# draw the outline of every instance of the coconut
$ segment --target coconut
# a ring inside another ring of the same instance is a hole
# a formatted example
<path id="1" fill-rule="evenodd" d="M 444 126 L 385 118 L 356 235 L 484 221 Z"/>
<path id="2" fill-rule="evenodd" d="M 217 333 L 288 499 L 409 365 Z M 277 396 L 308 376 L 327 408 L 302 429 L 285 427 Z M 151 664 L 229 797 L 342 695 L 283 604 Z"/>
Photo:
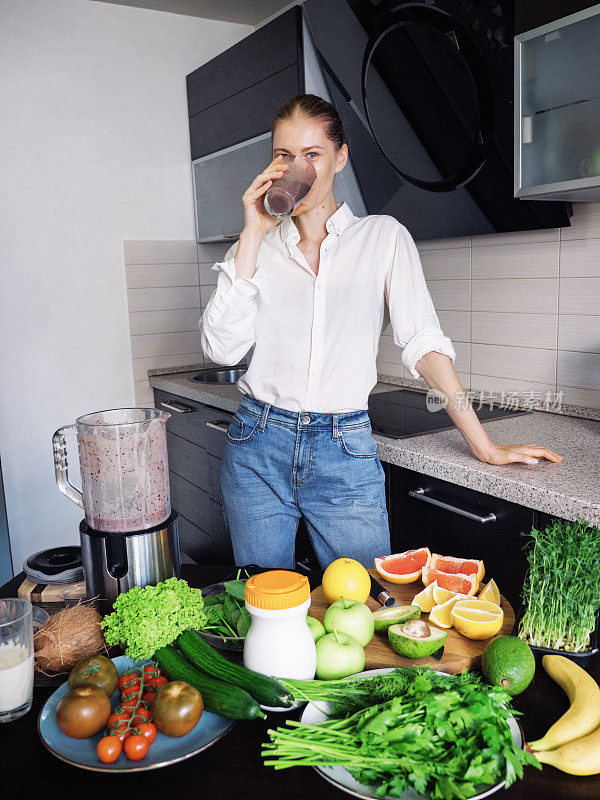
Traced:
<path id="1" fill-rule="evenodd" d="M 34 636 L 35 664 L 39 671 L 45 673 L 67 672 L 80 660 L 107 650 L 103 635 L 100 627 L 101 619 L 100 615 L 94 607 L 85 603 L 65 608 L 50 617 Z"/>

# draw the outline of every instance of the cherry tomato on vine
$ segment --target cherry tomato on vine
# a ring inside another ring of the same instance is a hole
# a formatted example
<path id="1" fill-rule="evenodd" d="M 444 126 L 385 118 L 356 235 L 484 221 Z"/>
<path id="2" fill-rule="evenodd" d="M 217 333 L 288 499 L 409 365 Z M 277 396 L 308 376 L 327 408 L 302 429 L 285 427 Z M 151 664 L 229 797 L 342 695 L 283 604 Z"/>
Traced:
<path id="1" fill-rule="evenodd" d="M 136 726 L 136 732 L 147 738 L 150 745 L 155 741 L 157 734 L 157 729 L 155 725 L 151 722 L 146 722 L 140 724 Z"/>
<path id="2" fill-rule="evenodd" d="M 121 722 L 126 722 L 130 719 L 130 714 L 126 713 L 112 713 L 108 719 L 106 727 L 110 732 L 118 724 Z"/>
<path id="3" fill-rule="evenodd" d="M 138 704 L 138 700 L 136 696 L 125 700 L 122 700 L 120 705 L 119 710 L 125 711 L 127 709 L 135 709 Z"/>
<path id="4" fill-rule="evenodd" d="M 145 722 L 151 720 L 151 713 L 147 707 L 139 705 L 136 709 L 132 718 L 132 723 L 134 726 L 139 722 Z"/>
<path id="5" fill-rule="evenodd" d="M 136 685 L 128 686 L 124 687 L 121 693 L 122 700 L 128 700 L 133 698 L 137 698 L 140 691 L 141 683 Z"/>
<path id="6" fill-rule="evenodd" d="M 118 689 L 122 692 L 125 687 L 129 687 L 141 683 L 141 676 L 137 673 L 133 672 L 120 676 L 118 682 Z"/>
<path id="7" fill-rule="evenodd" d="M 151 691 L 149 691 L 143 695 L 142 702 L 143 702 L 150 707 L 151 707 L 156 697 L 156 693 Z"/>
<path id="8" fill-rule="evenodd" d="M 154 676 L 160 676 L 160 671 L 158 667 L 152 664 L 143 667 L 144 675 L 149 677 Z"/>
<path id="9" fill-rule="evenodd" d="M 129 722 L 122 722 L 118 723 L 116 727 L 110 731 L 111 736 L 116 736 L 119 740 L 122 743 L 128 739 L 132 735 L 128 723 Z"/>
<path id="10" fill-rule="evenodd" d="M 124 751 L 128 759 L 135 761 L 140 760 L 145 757 L 148 752 L 150 744 L 148 739 L 144 736 L 140 734 L 133 734 L 124 742 Z"/>
<path id="11" fill-rule="evenodd" d="M 122 751 L 123 747 L 122 743 L 118 737 L 114 735 L 109 735 L 100 739 L 97 745 L 97 754 L 100 760 L 104 763 L 112 763 L 118 758 Z"/>

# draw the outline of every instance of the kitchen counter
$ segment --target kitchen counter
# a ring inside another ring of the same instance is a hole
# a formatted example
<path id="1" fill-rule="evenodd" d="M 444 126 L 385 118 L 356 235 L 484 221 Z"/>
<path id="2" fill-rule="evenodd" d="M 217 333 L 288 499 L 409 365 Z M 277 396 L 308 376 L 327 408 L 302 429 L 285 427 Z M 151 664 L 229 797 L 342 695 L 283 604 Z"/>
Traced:
<path id="1" fill-rule="evenodd" d="M 240 721 L 217 743 L 197 756 L 162 769 L 126 774 L 97 773 L 79 769 L 62 762 L 44 748 L 36 729 L 39 712 L 55 687 L 35 686 L 32 710 L 19 720 L 3 725 L 3 796 L 15 800 L 47 795 L 50 786 L 52 795 L 63 798 L 130 797 L 158 800 L 175 795 L 179 798 L 209 797 L 213 800 L 238 800 L 239 796 L 259 797 L 263 800 L 343 800 L 349 796 L 330 785 L 311 768 L 295 768 L 276 771 L 263 765 L 260 755 L 261 744 L 268 740 L 267 730 L 283 724 L 286 718 L 299 718 L 298 710 L 285 714 L 268 714 L 267 720 Z M 595 800 L 600 796 L 600 776 L 572 777 L 547 766 L 541 771 L 527 766 L 524 779 L 496 795 L 501 800 Z M 567 708 L 566 695 L 539 667 L 532 684 L 514 700 L 514 707 L 524 715 L 519 720 L 527 740 L 538 739 Z M 201 587 L 223 579 L 231 570 L 231 566 L 183 565 L 183 576 L 192 585 Z M 14 597 L 23 578 L 23 573 L 0 588 L 0 597 Z M 600 655 L 594 655 L 590 664 L 590 672 L 597 681 L 600 677 Z M 320 583 L 321 573 L 310 573 L 311 588 Z"/>
<path id="2" fill-rule="evenodd" d="M 500 444 L 537 444 L 545 446 L 565 457 L 560 465 L 541 460 L 537 465 L 518 464 L 495 466 L 483 463 L 474 457 L 457 428 L 401 439 L 394 439 L 374 433 L 381 460 L 570 520 L 580 517 L 600 526 L 600 421 L 541 411 L 534 411 L 516 417 L 487 422 L 483 425 L 490 438 Z M 192 383 L 189 379 L 193 372 L 151 375 L 150 380 L 152 387 L 234 413 L 243 397 L 235 385 L 216 385 Z M 399 389 L 397 385 L 379 382 L 373 390 L 378 392 Z"/>

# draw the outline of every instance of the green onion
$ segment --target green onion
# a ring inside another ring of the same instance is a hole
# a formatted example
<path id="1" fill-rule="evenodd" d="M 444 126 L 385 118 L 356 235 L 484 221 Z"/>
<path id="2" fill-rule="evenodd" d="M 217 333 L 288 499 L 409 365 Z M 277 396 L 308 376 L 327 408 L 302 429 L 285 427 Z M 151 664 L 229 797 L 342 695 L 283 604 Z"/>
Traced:
<path id="1" fill-rule="evenodd" d="M 581 519 L 576 522 L 556 519 L 542 531 L 533 528 L 529 535 L 528 569 L 523 588 L 523 600 L 525 611 L 519 625 L 518 636 L 531 645 L 573 652 L 583 652 L 590 649 L 591 636 L 596 626 L 596 613 L 600 607 L 600 571 L 597 566 L 600 552 L 600 529 Z"/>

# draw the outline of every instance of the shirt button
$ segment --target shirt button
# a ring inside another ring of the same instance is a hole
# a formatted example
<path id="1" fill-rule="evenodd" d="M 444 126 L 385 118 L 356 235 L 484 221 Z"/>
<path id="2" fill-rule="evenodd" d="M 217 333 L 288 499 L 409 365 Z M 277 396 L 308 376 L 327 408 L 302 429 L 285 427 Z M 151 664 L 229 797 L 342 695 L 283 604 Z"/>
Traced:
<path id="1" fill-rule="evenodd" d="M 307 424 L 311 422 L 311 420 L 310 416 L 306 415 L 304 415 L 301 417 L 301 421 L 303 424 Z"/>
<path id="2" fill-rule="evenodd" d="M 316 286 L 316 288 L 320 290 L 322 286 L 320 283 L 317 283 Z"/>

